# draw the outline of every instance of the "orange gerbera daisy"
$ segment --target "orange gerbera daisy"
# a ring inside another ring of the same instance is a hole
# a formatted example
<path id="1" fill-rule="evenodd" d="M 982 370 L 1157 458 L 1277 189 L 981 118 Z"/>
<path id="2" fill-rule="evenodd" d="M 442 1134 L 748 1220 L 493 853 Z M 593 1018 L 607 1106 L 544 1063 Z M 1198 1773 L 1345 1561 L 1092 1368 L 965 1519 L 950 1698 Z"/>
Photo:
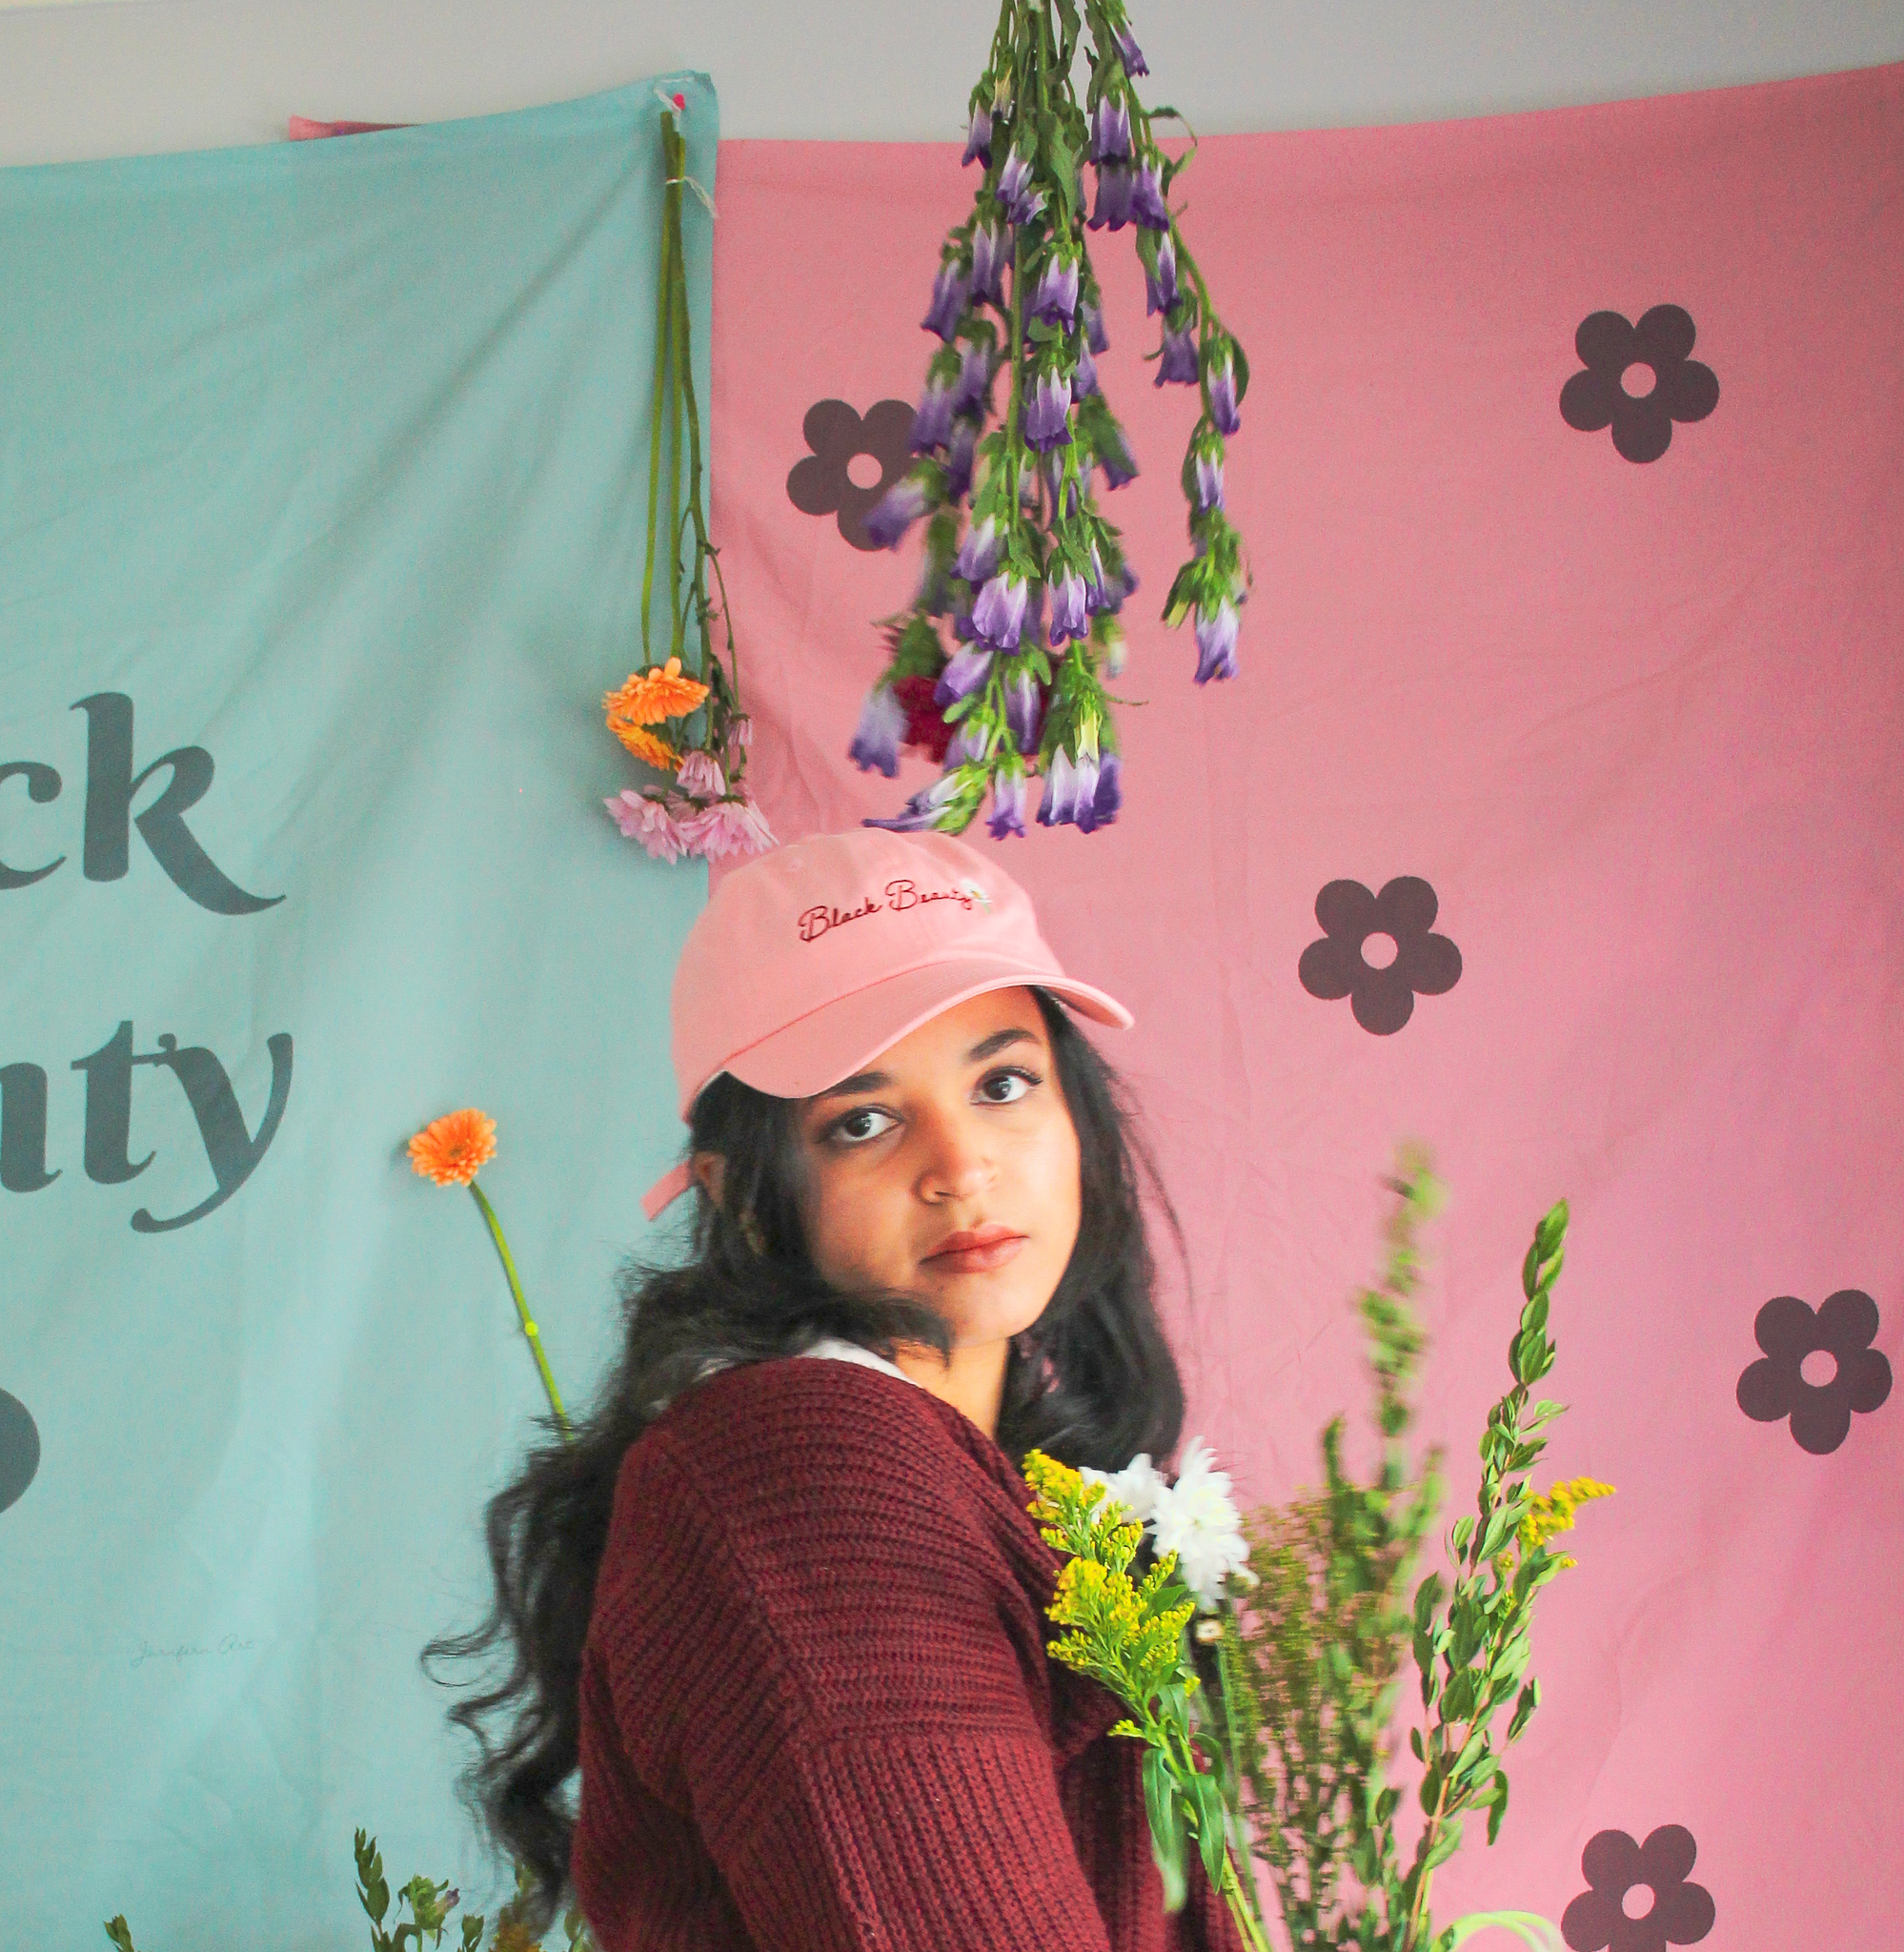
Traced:
<path id="1" fill-rule="evenodd" d="M 634 757 L 659 770 L 671 773 L 678 771 L 682 757 L 661 738 L 639 725 L 617 723 L 611 719 L 611 728 L 623 745 Z"/>
<path id="2" fill-rule="evenodd" d="M 679 657 L 671 657 L 665 664 L 631 675 L 619 688 L 606 695 L 603 702 L 612 729 L 621 730 L 618 722 L 636 726 L 654 724 L 669 718 L 685 716 L 698 708 L 708 696 L 708 686 L 683 674 Z"/>
<path id="3" fill-rule="evenodd" d="M 475 1108 L 465 1108 L 437 1119 L 414 1135 L 407 1149 L 415 1171 L 442 1187 L 471 1185 L 481 1168 L 496 1152 L 496 1122 Z"/>

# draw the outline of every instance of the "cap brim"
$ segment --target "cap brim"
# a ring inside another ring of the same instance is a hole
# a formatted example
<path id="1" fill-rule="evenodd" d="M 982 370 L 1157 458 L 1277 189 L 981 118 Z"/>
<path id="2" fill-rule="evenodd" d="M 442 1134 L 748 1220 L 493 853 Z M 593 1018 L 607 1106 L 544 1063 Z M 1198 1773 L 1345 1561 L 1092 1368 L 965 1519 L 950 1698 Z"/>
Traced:
<path id="1" fill-rule="evenodd" d="M 868 1068 L 876 1057 L 942 1011 L 982 993 L 1021 986 L 1043 988 L 1095 1022 L 1123 1029 L 1133 1025 L 1131 1013 L 1107 994 L 1086 984 L 999 957 L 963 957 L 908 970 L 832 1001 L 727 1060 L 719 1068 L 770 1096 L 808 1098 Z"/>

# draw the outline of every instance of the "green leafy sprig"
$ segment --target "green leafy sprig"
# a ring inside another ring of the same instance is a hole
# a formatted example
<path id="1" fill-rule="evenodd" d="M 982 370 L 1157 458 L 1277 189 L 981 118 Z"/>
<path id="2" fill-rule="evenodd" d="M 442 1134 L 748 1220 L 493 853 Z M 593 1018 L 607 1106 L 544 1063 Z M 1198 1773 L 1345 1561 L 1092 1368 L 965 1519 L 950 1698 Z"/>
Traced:
<path id="1" fill-rule="evenodd" d="M 1430 1450 L 1418 1475 L 1412 1469 L 1404 1439 L 1412 1418 L 1412 1388 L 1426 1343 L 1411 1303 L 1421 1276 L 1420 1230 L 1440 1208 L 1443 1192 L 1421 1154 L 1408 1154 L 1389 1184 L 1396 1198 L 1386 1227 L 1387 1259 L 1383 1278 L 1358 1297 L 1376 1385 L 1375 1419 L 1383 1440 L 1380 1466 L 1368 1484 L 1352 1477 L 1343 1459 L 1345 1421 L 1336 1416 L 1322 1434 L 1324 1488 L 1284 1509 L 1254 1512 L 1246 1524 L 1258 1583 L 1248 1600 L 1246 1640 L 1233 1611 L 1224 1624 L 1225 1698 L 1242 1720 L 1255 1802 L 1257 1849 L 1270 1868 L 1286 1928 L 1297 1947 L 1354 1943 L 1369 1916 L 1379 1942 L 1387 1943 L 1387 1918 L 1368 1911 L 1363 1893 L 1381 1895 L 1393 1881 L 1392 1821 L 1401 1795 L 1386 1781 L 1386 1756 L 1411 1625 L 1408 1585 L 1440 1499 L 1439 1454 Z"/>
<path id="2" fill-rule="evenodd" d="M 426 1937 L 433 1948 L 440 1946 L 461 1897 L 450 1884 L 415 1875 L 393 1895 L 375 1838 L 359 1828 L 354 1838 L 357 1900 L 369 1922 L 371 1952 L 420 1952 Z M 458 1952 L 543 1952 L 543 1941 L 527 1926 L 534 1895 L 530 1874 L 518 1865 L 514 1895 L 498 1911 L 487 1948 L 482 1945 L 488 1922 L 482 1914 L 464 1914 L 458 1924 Z M 597 1952 L 580 1908 L 571 1906 L 562 1917 L 562 1952 Z M 121 1914 L 105 1922 L 106 1936 L 118 1952 L 137 1952 L 126 1920 Z"/>
<path id="3" fill-rule="evenodd" d="M 1410 1747 L 1425 1769 L 1418 1799 L 1427 1820 L 1401 1890 L 1408 1923 L 1403 1952 L 1428 1945 L 1446 1952 L 1453 1940 L 1432 1935 L 1428 1902 L 1433 1872 L 1460 1848 L 1464 1813 L 1488 1810 L 1488 1843 L 1495 1842 L 1508 1807 L 1509 1780 L 1494 1741 L 1494 1721 L 1512 1700 L 1502 1747 L 1518 1739 L 1540 1703 L 1540 1682 L 1527 1676 L 1534 1596 L 1570 1562 L 1541 1539 L 1519 1536 L 1535 1500 L 1527 1476 L 1548 1446 L 1545 1432 L 1566 1406 L 1551 1400 L 1529 1401 L 1531 1389 L 1551 1371 L 1557 1351 L 1548 1331 L 1552 1289 L 1563 1266 L 1569 1209 L 1562 1200 L 1541 1220 L 1522 1269 L 1524 1307 L 1508 1352 L 1513 1385 L 1491 1408 L 1480 1447 L 1483 1467 L 1474 1514 L 1456 1520 L 1447 1543 L 1455 1574 L 1450 1587 L 1430 1573 L 1415 1595 L 1412 1644 L 1428 1727 L 1410 1736 Z"/>
<path id="4" fill-rule="evenodd" d="M 1580 1504 L 1611 1489 L 1582 1478 L 1535 1494 L 1528 1481 L 1563 1405 L 1530 1397 L 1556 1357 L 1548 1324 L 1569 1216 L 1563 1201 L 1540 1221 L 1522 1273 L 1524 1306 L 1508 1352 L 1512 1384 L 1487 1417 L 1476 1510 L 1451 1526 L 1446 1540 L 1453 1579 L 1430 1572 L 1407 1596 L 1442 1494 L 1438 1451 L 1412 1468 L 1405 1442 L 1424 1342 L 1415 1307 L 1422 1227 L 1440 1205 L 1441 1190 L 1419 1153 L 1405 1156 L 1394 1180 L 1386 1274 L 1359 1302 L 1368 1339 L 1382 1455 L 1373 1478 L 1363 1484 L 1344 1465 L 1340 1417 L 1323 1434 L 1324 1488 L 1285 1507 L 1256 1510 L 1246 1521 L 1256 1587 L 1226 1609 L 1219 1650 L 1223 1712 L 1252 1788 L 1254 1848 L 1267 1864 L 1291 1944 L 1309 1952 L 1449 1952 L 1476 1930 L 1499 1924 L 1540 1952 L 1558 1946 L 1552 1924 L 1528 1912 L 1472 1914 L 1436 1931 L 1429 1907 L 1433 1873 L 1461 1847 L 1464 1816 L 1487 1809 L 1489 1843 L 1498 1837 L 1509 1796 L 1500 1752 L 1523 1733 L 1541 1698 L 1528 1671 L 1534 1595 L 1571 1560 L 1549 1547 Z M 1393 1780 L 1392 1724 L 1404 1659 L 1413 1652 L 1427 1725 L 1410 1733 L 1425 1824 L 1406 1861 L 1393 1835 L 1404 1790 Z"/>

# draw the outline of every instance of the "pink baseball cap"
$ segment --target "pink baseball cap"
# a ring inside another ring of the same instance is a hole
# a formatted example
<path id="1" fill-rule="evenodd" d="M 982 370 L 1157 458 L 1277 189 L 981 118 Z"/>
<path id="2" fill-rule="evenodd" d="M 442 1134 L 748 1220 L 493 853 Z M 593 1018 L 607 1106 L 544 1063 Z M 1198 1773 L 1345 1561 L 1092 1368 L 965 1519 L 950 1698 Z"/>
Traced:
<path id="1" fill-rule="evenodd" d="M 944 834 L 864 828 L 793 842 L 727 874 L 687 935 L 671 990 L 672 1053 L 683 1120 L 705 1085 L 723 1071 L 774 1097 L 807 1098 L 866 1068 L 872 1060 L 940 1012 L 977 994 L 1023 985 L 1046 988 L 1096 1022 L 1128 1028 L 1132 1015 L 1107 993 L 1067 976 L 1039 932 L 1029 896 L 990 858 Z M 685 1164 L 659 1181 L 642 1202 L 651 1220 L 690 1184 Z"/>

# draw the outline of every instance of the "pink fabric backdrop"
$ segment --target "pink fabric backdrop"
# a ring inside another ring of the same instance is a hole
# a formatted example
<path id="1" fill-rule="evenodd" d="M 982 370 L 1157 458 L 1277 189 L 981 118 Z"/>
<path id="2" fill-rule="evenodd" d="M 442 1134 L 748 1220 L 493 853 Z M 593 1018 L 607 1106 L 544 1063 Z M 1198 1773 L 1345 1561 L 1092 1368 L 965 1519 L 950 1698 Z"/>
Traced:
<path id="1" fill-rule="evenodd" d="M 1228 504 L 1253 551 L 1238 681 L 1194 688 L 1194 643 L 1155 620 L 1184 538 L 1177 477 L 1190 396 L 1150 387 L 1142 288 L 1124 235 L 1097 239 L 1113 350 L 1099 368 L 1145 472 L 1112 500 L 1144 586 L 1127 608 L 1126 809 L 1116 827 L 1004 844 L 1063 957 L 1137 1011 L 1114 1053 L 1139 1088 L 1188 1232 L 1196 1299 L 1178 1318 L 1193 1413 L 1253 1502 L 1312 1481 L 1320 1424 L 1366 1398 L 1349 1291 L 1376 1263 L 1377 1177 L 1404 1134 L 1429 1142 L 1453 1193 L 1431 1279 L 1427 1427 L 1452 1439 L 1453 1507 L 1471 1495 L 1480 1416 L 1500 1386 L 1531 1221 L 1562 1192 L 1575 1214 L 1558 1306 L 1556 1474 L 1593 1474 L 1620 1490 L 1583 1516 L 1573 1571 L 1545 1599 L 1534 1657 L 1549 1700 L 1510 1759 L 1514 1802 L 1496 1850 L 1473 1842 L 1444 1877 L 1439 1910 L 1521 1906 L 1562 1918 L 1594 1834 L 1685 1827 L 1727 1952 L 1886 1941 L 1904 1872 L 1894 1772 L 1904 1742 L 1898 1606 L 1904 1409 L 1893 1395 L 1820 1453 L 1738 1402 L 1763 1305 L 1861 1290 L 1882 1316 L 1874 1346 L 1896 1361 L 1904 1302 L 1904 930 L 1898 898 L 1904 857 L 1904 67 L 1764 87 L 1453 124 L 1208 140 L 1187 178 L 1187 234 L 1255 370 L 1228 470 Z M 869 554 L 788 498 L 809 406 L 913 397 L 932 343 L 919 330 L 941 236 L 971 194 L 954 146 L 724 145 L 716 271 L 715 531 L 743 636 L 742 680 L 760 724 L 756 779 L 782 839 L 892 811 L 931 771 L 911 758 L 897 783 L 855 772 L 843 753 L 881 654 L 871 620 L 908 600 L 919 550 Z M 1299 980 L 1326 883 L 1428 882 L 1461 976 L 1379 1034 Z M 1583 320 L 1665 305 L 1690 315 L 1718 403 L 1646 461 L 1562 417 Z M 1628 1925 L 1615 1952 L 1662 1942 Z"/>

